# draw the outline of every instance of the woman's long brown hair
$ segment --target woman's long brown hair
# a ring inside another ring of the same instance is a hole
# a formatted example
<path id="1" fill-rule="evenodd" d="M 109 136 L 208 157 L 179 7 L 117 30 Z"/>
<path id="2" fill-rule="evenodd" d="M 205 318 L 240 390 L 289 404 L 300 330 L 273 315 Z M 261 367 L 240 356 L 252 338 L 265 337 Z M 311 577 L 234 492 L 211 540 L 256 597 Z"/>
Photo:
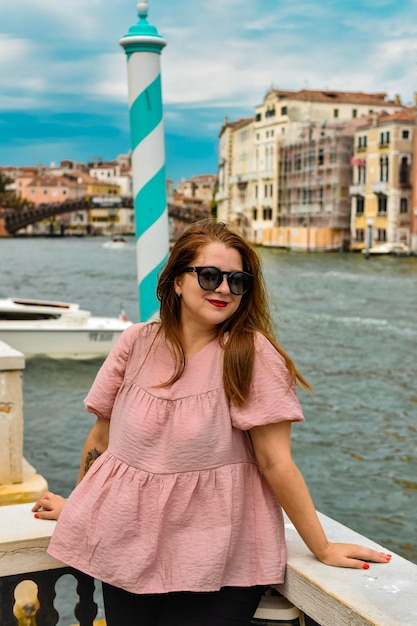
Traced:
<path id="1" fill-rule="evenodd" d="M 254 338 L 256 330 L 264 335 L 284 358 L 289 371 L 291 384 L 297 381 L 301 387 L 310 390 L 310 385 L 298 371 L 290 358 L 275 339 L 266 290 L 261 268 L 261 262 L 257 253 L 244 239 L 225 224 L 204 220 L 193 224 L 177 239 L 167 263 L 160 275 L 157 288 L 157 296 L 160 302 L 160 328 L 172 350 L 176 363 L 176 368 L 170 380 L 165 383 L 168 387 L 181 377 L 185 366 L 185 356 L 181 340 L 180 300 L 174 291 L 174 280 L 183 273 L 185 268 L 191 266 L 202 248 L 211 243 L 220 243 L 239 252 L 242 259 L 243 269 L 253 275 L 253 282 L 248 292 L 242 296 L 240 305 L 234 314 L 218 327 L 218 339 L 224 350 L 223 383 L 228 402 L 240 407 L 244 405 L 249 394 L 255 353 Z M 228 340 L 224 341 L 225 333 L 228 333 Z"/>

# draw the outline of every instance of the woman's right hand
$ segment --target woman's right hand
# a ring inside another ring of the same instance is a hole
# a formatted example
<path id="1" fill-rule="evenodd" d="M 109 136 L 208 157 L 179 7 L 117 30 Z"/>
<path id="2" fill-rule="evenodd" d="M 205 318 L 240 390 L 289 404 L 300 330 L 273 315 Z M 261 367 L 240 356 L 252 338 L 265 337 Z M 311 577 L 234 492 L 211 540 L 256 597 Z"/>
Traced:
<path id="1" fill-rule="evenodd" d="M 66 499 L 58 495 L 51 492 L 46 492 L 39 498 L 32 508 L 32 511 L 35 512 L 34 518 L 52 520 L 58 520 L 58 519 L 66 501 Z"/>

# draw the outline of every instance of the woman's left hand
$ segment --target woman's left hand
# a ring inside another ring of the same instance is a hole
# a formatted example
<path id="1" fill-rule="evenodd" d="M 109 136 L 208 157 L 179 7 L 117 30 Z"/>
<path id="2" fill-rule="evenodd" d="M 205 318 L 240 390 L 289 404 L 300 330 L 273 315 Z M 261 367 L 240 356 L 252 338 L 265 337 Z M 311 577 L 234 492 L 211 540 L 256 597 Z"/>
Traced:
<path id="1" fill-rule="evenodd" d="M 64 506 L 66 499 L 59 495 L 51 492 L 45 492 L 37 501 L 32 508 L 35 513 L 36 518 L 52 520 L 58 520 L 60 514 Z"/>
<path id="2" fill-rule="evenodd" d="M 320 554 L 316 555 L 319 560 L 325 564 L 340 567 L 344 567 L 360 569 L 369 569 L 369 562 L 382 563 L 387 563 L 391 560 L 391 555 L 386 553 L 377 551 L 373 549 L 354 544 L 336 543 L 328 542 L 324 550 Z"/>

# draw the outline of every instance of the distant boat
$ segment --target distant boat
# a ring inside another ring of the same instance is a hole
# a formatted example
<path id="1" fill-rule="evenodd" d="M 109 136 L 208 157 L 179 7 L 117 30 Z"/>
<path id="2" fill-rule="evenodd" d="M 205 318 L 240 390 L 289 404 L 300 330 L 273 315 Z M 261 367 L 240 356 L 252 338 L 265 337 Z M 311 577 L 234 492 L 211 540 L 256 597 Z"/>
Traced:
<path id="1" fill-rule="evenodd" d="M 386 243 L 373 247 L 369 248 L 369 250 L 363 249 L 362 252 L 363 254 L 376 255 L 382 255 L 405 256 L 410 256 L 411 252 L 410 248 L 404 243 L 399 242 L 397 243 Z"/>
<path id="2" fill-rule="evenodd" d="M 121 333 L 132 324 L 126 317 L 123 309 L 118 317 L 113 318 L 92 316 L 89 311 L 80 309 L 78 304 L 54 301 L 22 299 L 18 298 L 0 299 L 0 341 L 23 353 L 25 357 L 44 356 L 59 359 L 86 359 L 99 358 L 107 356 Z"/>
<path id="3" fill-rule="evenodd" d="M 107 248 L 116 249 L 124 248 L 126 244 L 126 241 L 124 237 L 119 235 L 115 235 L 108 241 L 103 244 L 103 247 Z"/>

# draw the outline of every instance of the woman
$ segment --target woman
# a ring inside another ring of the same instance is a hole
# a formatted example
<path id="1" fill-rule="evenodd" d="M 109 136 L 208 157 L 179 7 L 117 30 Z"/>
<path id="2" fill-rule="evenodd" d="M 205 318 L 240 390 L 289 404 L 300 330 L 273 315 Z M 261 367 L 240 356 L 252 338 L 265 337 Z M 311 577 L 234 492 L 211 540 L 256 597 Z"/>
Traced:
<path id="1" fill-rule="evenodd" d="M 146 626 L 248 626 L 265 586 L 284 581 L 286 557 L 282 506 L 310 550 L 326 565 L 368 569 L 368 561 L 388 562 L 389 556 L 361 546 L 331 543 L 325 535 L 305 483 L 290 454 L 291 422 L 304 420 L 295 392 L 295 383 L 310 387 L 274 338 L 259 257 L 243 238 L 223 224 L 205 222 L 192 225 L 178 240 L 159 279 L 160 321 L 138 324 L 126 330 L 102 366 L 84 404 L 98 418 L 84 445 L 78 486 L 67 501 L 49 492 L 39 499 L 33 509 L 39 518 L 59 520 L 48 550 L 54 557 L 102 581 L 107 625 L 114 626 L 134 620 Z"/>

